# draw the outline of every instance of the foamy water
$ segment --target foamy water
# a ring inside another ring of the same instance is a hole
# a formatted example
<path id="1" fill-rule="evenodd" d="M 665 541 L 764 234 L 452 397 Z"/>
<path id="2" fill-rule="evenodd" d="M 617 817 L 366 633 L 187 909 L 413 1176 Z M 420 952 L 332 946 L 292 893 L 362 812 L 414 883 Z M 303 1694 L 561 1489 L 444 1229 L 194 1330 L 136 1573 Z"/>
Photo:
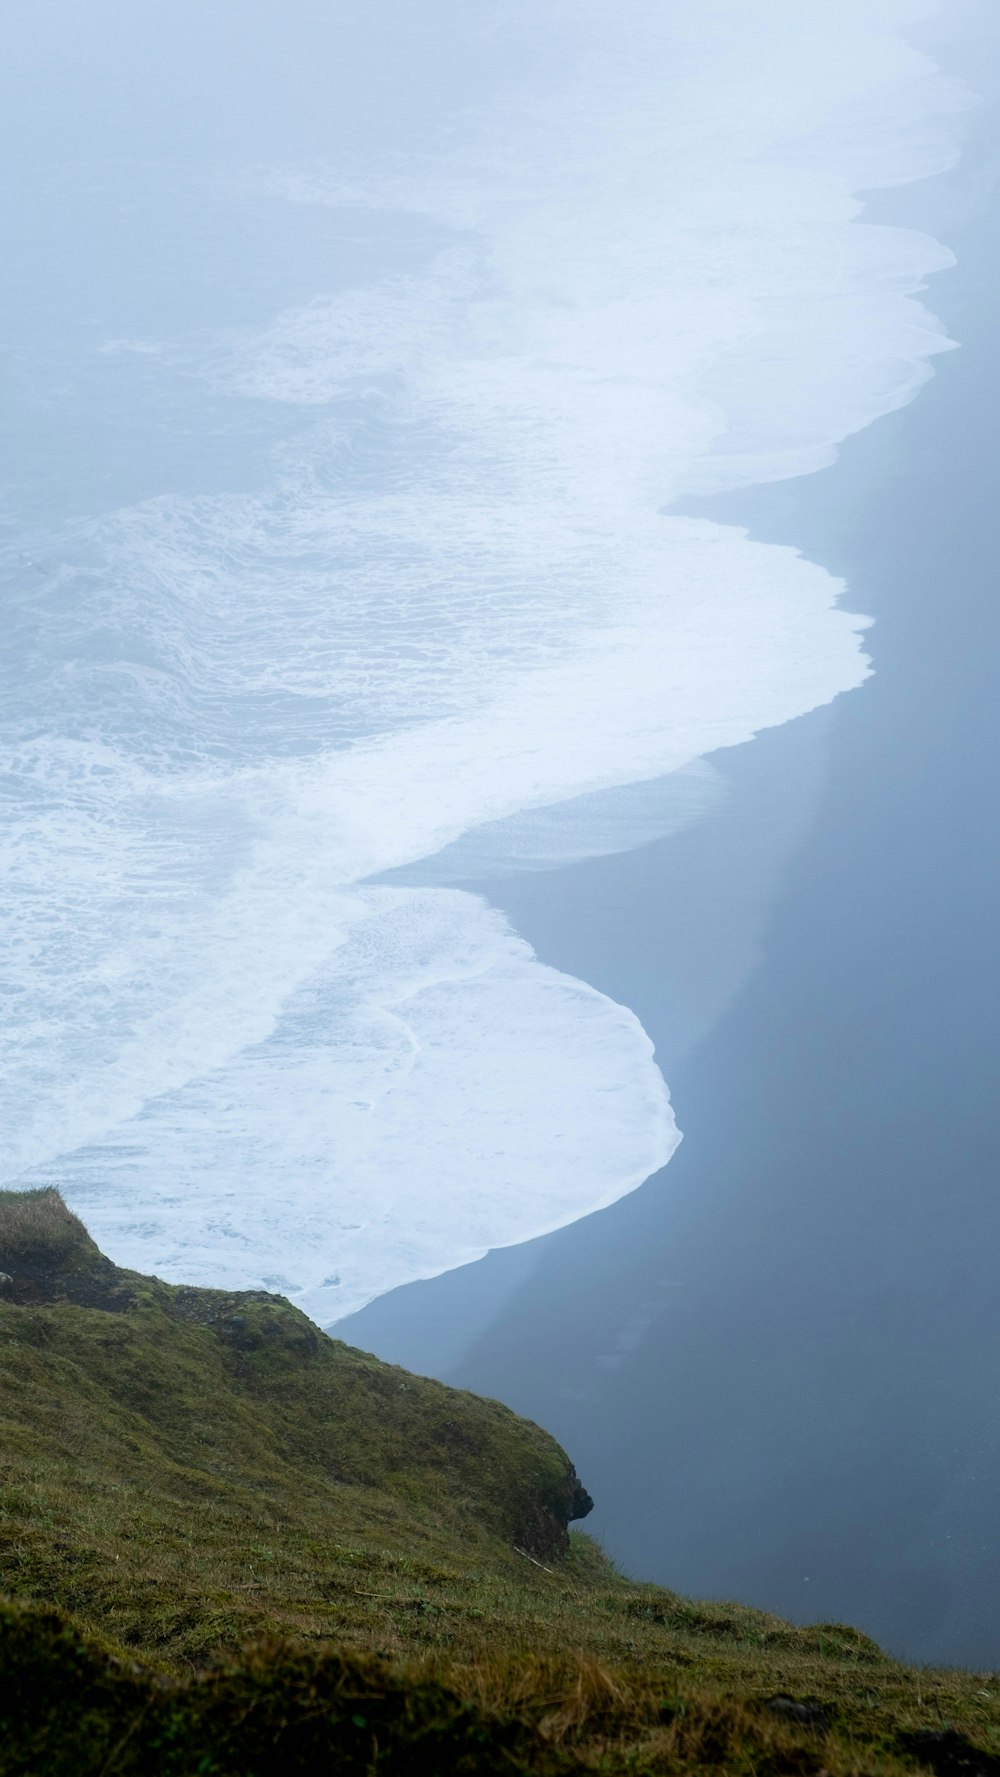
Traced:
<path id="1" fill-rule="evenodd" d="M 240 203 L 334 214 L 399 265 L 340 278 L 268 320 L 100 342 L 105 358 L 154 364 L 158 399 L 176 388 L 206 416 L 268 415 L 264 467 L 231 492 L 192 487 L 15 536 L 8 593 L 5 725 L 9 740 L 2 1176 L 21 1185 L 57 1181 L 116 1259 L 175 1279 L 278 1288 L 329 1323 L 384 1290 L 573 1221 L 630 1191 L 668 1159 L 679 1138 L 649 1040 L 631 1012 L 539 961 L 491 906 L 450 883 L 627 848 L 705 816 L 719 793 L 708 755 L 823 704 L 864 681 L 863 620 L 840 607 L 841 583 L 797 554 L 683 512 L 684 497 L 812 471 L 833 460 L 839 440 L 914 396 L 946 338 L 914 294 L 951 256 L 927 236 L 863 223 L 857 191 L 923 176 L 950 163 L 965 101 L 901 35 L 930 8 L 897 0 L 718 0 L 704 4 L 551 5 L 539 69 L 464 100 L 412 151 L 285 160 L 225 174 Z M 483 28 L 531 38 L 533 16 L 514 4 L 484 13 Z"/>

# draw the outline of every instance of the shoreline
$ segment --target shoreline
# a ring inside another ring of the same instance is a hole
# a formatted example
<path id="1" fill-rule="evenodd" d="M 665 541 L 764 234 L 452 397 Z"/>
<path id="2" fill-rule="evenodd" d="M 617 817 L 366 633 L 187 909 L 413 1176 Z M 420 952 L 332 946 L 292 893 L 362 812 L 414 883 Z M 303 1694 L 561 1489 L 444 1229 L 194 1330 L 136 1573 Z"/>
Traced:
<path id="1" fill-rule="evenodd" d="M 629 1569 L 696 1596 L 740 1596 L 795 1620 L 851 1620 L 902 1656 L 986 1665 L 1000 1661 L 988 1564 L 993 1508 L 983 1477 L 1000 1457 L 1000 1425 L 974 1385 L 995 1319 L 988 1254 L 1000 1232 L 991 1090 L 982 1074 L 1000 994 L 990 942 L 989 709 L 986 632 L 993 623 L 987 451 L 999 369 L 988 330 L 995 265 L 983 223 L 972 222 L 954 272 L 936 284 L 931 303 L 963 341 L 914 404 L 846 443 L 831 470 L 703 504 L 707 515 L 751 524 L 754 537 L 794 544 L 848 580 L 847 604 L 875 612 L 875 677 L 858 693 L 714 759 L 734 784 L 724 815 L 649 847 L 537 878 L 478 884 L 543 958 L 630 1005 L 654 1040 L 685 1140 L 666 1170 L 608 1209 L 558 1233 L 384 1298 L 335 1330 L 352 1341 L 500 1399 L 553 1427 L 599 1501 L 594 1529 Z M 666 981 L 681 985 L 691 928 L 671 919 L 682 898 L 701 914 L 727 857 L 730 886 L 758 868 L 757 920 L 744 920 L 742 981 L 687 1052 Z M 766 812 L 783 830 L 752 846 Z"/>

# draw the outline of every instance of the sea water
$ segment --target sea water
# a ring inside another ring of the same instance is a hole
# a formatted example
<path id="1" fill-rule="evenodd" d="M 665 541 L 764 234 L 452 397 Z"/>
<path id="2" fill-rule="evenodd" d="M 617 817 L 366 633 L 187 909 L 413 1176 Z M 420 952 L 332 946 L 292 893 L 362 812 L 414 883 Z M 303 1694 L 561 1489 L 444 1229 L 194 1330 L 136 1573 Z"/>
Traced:
<path id="1" fill-rule="evenodd" d="M 538 958 L 492 906 L 456 882 L 630 847 L 710 816 L 722 792 L 709 755 L 827 703 L 865 680 L 864 622 L 822 566 L 683 509 L 697 495 L 821 470 L 844 437 L 912 398 L 949 342 L 918 294 L 951 255 L 925 234 L 865 223 L 860 192 L 929 175 L 953 160 L 970 97 L 912 46 L 906 32 L 935 8 L 915 0 L 735 0 L 484 5 L 458 29 L 448 6 L 423 8 L 412 78 L 435 92 L 401 127 L 377 78 L 361 89 L 354 141 L 343 64 L 378 62 L 361 20 L 318 38 L 313 8 L 292 5 L 275 78 L 315 98 L 322 54 L 343 101 L 298 135 L 262 114 L 257 134 L 171 126 L 137 157 L 129 106 L 89 159 L 39 157 L 29 199 L 59 215 L 78 197 L 97 217 L 96 323 L 73 333 L 74 290 L 24 313 L 5 536 L 3 1182 L 59 1185 L 117 1261 L 195 1283 L 279 1289 L 328 1324 L 385 1290 L 557 1228 L 612 1202 L 663 1165 L 680 1139 L 650 1041 L 632 1012 Z M 172 27 L 160 9 L 128 26 L 151 93 L 215 124 L 241 23 L 205 42 L 202 113 L 156 34 Z M 60 99 L 44 42 L 22 21 L 13 47 L 45 105 Z M 187 259 L 212 268 L 189 300 L 165 300 L 157 269 Z M 107 256 L 111 219 L 130 205 L 143 219 L 126 269 Z M 118 276 L 131 280 L 126 333 L 108 327 Z M 274 268 L 295 233 L 294 275 Z M 372 32 L 402 18 L 382 6 Z"/>

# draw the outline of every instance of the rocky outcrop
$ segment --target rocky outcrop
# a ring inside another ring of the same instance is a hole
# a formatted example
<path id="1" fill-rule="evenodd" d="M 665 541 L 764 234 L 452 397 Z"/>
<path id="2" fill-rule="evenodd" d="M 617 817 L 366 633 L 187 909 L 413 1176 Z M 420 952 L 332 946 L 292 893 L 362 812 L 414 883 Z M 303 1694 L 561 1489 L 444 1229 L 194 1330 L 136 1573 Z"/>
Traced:
<path id="1" fill-rule="evenodd" d="M 128 1306 L 133 1293 L 128 1274 L 120 1271 L 101 1252 L 84 1227 L 55 1190 L 0 1193 L 0 1299 L 26 1307 L 63 1301 L 118 1312 Z"/>

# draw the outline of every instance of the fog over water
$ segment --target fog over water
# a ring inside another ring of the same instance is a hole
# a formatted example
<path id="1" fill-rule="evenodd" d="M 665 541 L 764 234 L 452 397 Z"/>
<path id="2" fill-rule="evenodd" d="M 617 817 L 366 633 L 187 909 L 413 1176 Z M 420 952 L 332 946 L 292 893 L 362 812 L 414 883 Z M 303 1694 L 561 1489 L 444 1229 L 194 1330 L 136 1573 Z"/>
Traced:
<path id="1" fill-rule="evenodd" d="M 761 957 L 765 917 L 818 807 L 832 720 L 872 696 L 865 633 L 878 587 L 859 559 L 812 545 L 793 502 L 752 503 L 834 463 L 840 443 L 908 405 L 951 343 L 935 295 L 953 260 L 946 229 L 859 197 L 944 177 L 959 161 L 976 113 L 960 50 L 980 40 L 977 8 L 918 0 L 720 0 L 406 6 L 171 6 L 41 0 L 0 23 L 0 133 L 9 260 L 28 273 L 0 293 L 11 388 L 3 419 L 4 1022 L 0 1032 L 4 1183 L 58 1183 L 117 1261 L 193 1283 L 279 1289 L 327 1325 L 402 1284 L 429 1288 L 443 1326 L 421 1346 L 393 1297 L 355 1324 L 425 1367 L 471 1364 L 470 1341 L 536 1264 L 539 1235 L 596 1242 L 614 1275 L 616 1216 L 643 1215 L 711 1151 L 696 1103 L 676 1121 L 670 1093 Z M 599 1358 L 617 1374 L 678 1284 L 658 1244 L 659 1281 Z M 669 980 L 650 918 L 667 858 L 674 880 Z M 720 1073 L 705 1090 L 713 1130 L 737 1126 L 736 1079 Z M 788 1132 L 795 1094 L 778 1090 L 755 1113 L 760 1140 Z M 476 1372 L 524 1394 L 500 1343 Z M 505 1247 L 514 1252 L 442 1285 L 416 1284 Z M 624 968 L 597 916 L 611 891 Z M 848 1057 L 862 1006 L 852 1002 L 839 1037 Z M 800 1179 L 802 1194 L 837 1199 L 839 1184 Z"/>
<path id="2" fill-rule="evenodd" d="M 680 498 L 816 469 L 842 437 L 912 397 L 947 338 L 913 294 L 951 255 L 924 233 L 859 223 L 855 187 L 902 183 L 951 163 L 969 98 L 901 34 L 924 9 L 911 1 L 690 9 L 634 3 L 611 23 L 603 6 L 497 7 L 462 23 L 444 6 L 420 21 L 392 6 L 338 20 L 295 6 L 281 46 L 232 17 L 100 7 L 84 22 L 51 5 L 5 25 L 17 165 L 10 205 L 41 285 L 15 305 L 5 722 L 10 737 L 7 932 L 12 1015 L 5 1028 L 5 1177 L 27 1183 L 57 1179 L 120 1258 L 199 1281 L 269 1284 L 329 1319 L 389 1287 L 568 1223 L 630 1191 L 668 1158 L 678 1137 L 650 1042 L 632 1011 L 544 964 L 484 900 L 454 888 L 382 880 L 483 826 L 573 799 L 559 842 L 588 854 L 676 822 L 714 782 L 696 761 L 856 688 L 868 669 L 837 581 L 790 549 L 675 509 Z M 599 793 L 680 773 L 678 813 L 632 799 L 630 834 Z M 404 40 L 429 88 L 396 110 Z M 338 72 L 320 105 L 321 66 Z M 359 90 L 371 106 L 352 135 Z"/>

